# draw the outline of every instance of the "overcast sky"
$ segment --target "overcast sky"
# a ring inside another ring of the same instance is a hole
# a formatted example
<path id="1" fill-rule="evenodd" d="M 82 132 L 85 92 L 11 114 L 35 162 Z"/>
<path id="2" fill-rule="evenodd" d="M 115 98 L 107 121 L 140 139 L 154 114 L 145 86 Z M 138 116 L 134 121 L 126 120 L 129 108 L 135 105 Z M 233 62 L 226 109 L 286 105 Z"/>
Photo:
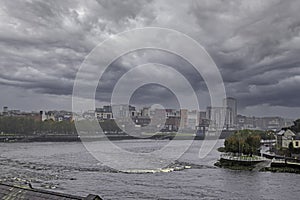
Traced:
<path id="1" fill-rule="evenodd" d="M 89 53 L 101 42 L 121 32 L 135 28 L 150 27 L 160 27 L 173 29 L 186 34 L 204 46 L 218 67 L 222 76 L 228 96 L 234 97 L 238 100 L 239 112 L 246 115 L 267 116 L 275 115 L 292 118 L 300 117 L 300 11 L 300 0 L 269 0 L 219 1 L 215 0 L 199 1 L 156 1 L 130 0 L 126 1 L 102 0 L 77 1 L 73 0 L 56 1 L 8 0 L 2 0 L 0 6 L 0 106 L 7 106 L 12 109 L 31 110 L 67 109 L 71 111 L 71 98 L 74 80 L 81 64 Z M 195 76 L 184 60 L 167 52 L 145 50 L 132 53 L 121 57 L 112 64 L 103 79 L 104 87 L 98 89 L 97 100 L 101 103 L 109 101 L 110 93 L 116 81 L 122 74 L 127 65 L 135 65 L 148 62 L 154 62 L 170 65 L 181 69 L 191 83 L 201 100 L 201 109 L 205 109 L 209 102 L 209 98 L 205 84 L 200 76 Z M 143 104 L 160 103 L 165 106 L 168 102 L 176 102 L 172 93 L 165 88 L 154 85 L 148 85 L 136 91 L 132 98 L 132 102 L 136 104 Z M 163 70 L 156 73 L 157 76 L 167 76 Z"/>

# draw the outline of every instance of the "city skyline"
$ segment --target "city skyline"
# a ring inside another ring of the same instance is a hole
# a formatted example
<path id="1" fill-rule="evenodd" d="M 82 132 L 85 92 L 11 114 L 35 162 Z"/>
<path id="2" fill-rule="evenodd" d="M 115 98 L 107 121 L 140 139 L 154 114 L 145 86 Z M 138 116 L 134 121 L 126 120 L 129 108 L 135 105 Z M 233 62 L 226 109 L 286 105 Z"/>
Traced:
<path id="1" fill-rule="evenodd" d="M 101 107 L 97 107 L 93 110 L 86 110 L 79 113 L 73 113 L 69 111 L 65 111 L 45 110 L 37 112 L 25 113 L 19 110 L 11 110 L 7 107 L 3 107 L 2 116 L 20 116 L 38 119 L 41 121 L 49 120 L 56 121 L 67 121 L 94 120 L 96 119 L 100 121 L 113 120 L 127 123 L 131 121 L 136 125 L 143 127 L 153 127 L 153 123 L 161 124 L 165 120 L 164 130 L 171 130 L 178 131 L 179 126 L 186 130 L 197 130 L 198 127 L 214 129 L 239 130 L 249 129 L 272 130 L 276 131 L 284 127 L 291 126 L 296 119 L 289 119 L 278 116 L 269 116 L 265 117 L 255 116 L 245 116 L 238 113 L 237 106 L 237 100 L 232 97 L 226 97 L 223 101 L 223 105 L 220 107 L 215 107 L 207 106 L 205 110 L 191 110 L 184 108 L 165 108 L 157 106 L 152 107 L 148 106 L 142 107 L 137 107 L 133 105 L 123 104 L 105 105 Z M 126 125 L 119 124 L 119 126 L 124 126 Z"/>
<path id="2" fill-rule="evenodd" d="M 37 113 L 41 111 L 45 112 L 50 111 L 63 111 L 72 112 L 72 110 L 71 109 L 59 108 L 54 108 L 48 107 L 50 108 L 30 109 L 22 109 L 5 105 L 6 106 L 2 106 L 2 110 L 0 113 L 2 113 L 5 108 L 11 111 L 25 112 L 27 113 L 31 112 L 33 113 Z M 186 110 L 191 111 L 206 112 L 212 106 L 208 105 L 202 109 L 197 109 L 181 108 L 171 107 L 173 106 L 163 108 L 157 107 L 156 108 L 156 104 L 152 104 L 154 105 L 153 109 L 150 105 L 141 105 L 129 104 L 129 106 L 133 106 L 139 110 L 141 110 L 145 108 L 149 108 L 153 110 L 158 109 L 163 109 Z M 272 114 L 266 115 L 248 115 L 244 113 L 238 112 L 238 110 L 237 108 L 236 116 L 241 115 L 241 116 L 250 117 L 280 117 L 285 119 L 294 120 L 299 118 L 295 117 L 297 118 L 286 117 L 282 115 L 270 115 Z M 99 105 L 95 107 L 95 111 L 96 110 L 99 108 L 107 106 L 110 106 L 110 104 L 106 104 L 104 103 L 102 104 L 97 104 Z M 81 110 L 81 111 L 77 113 L 83 113 L 88 111 L 90 110 Z M 126 104 L 115 104 L 118 105 L 128 105 Z M 236 100 L 235 98 L 231 97 L 226 97 L 228 98 L 232 98 Z"/>

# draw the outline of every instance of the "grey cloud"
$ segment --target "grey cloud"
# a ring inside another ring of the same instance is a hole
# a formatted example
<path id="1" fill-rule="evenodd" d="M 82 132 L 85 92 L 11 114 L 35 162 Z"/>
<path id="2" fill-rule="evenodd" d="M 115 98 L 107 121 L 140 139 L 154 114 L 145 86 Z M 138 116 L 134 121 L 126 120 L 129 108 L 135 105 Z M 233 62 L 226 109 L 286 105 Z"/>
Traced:
<path id="1" fill-rule="evenodd" d="M 29 90 L 42 95 L 53 94 L 59 99 L 60 95 L 71 95 L 74 79 L 81 63 L 91 50 L 98 44 L 112 35 L 133 28 L 148 26 L 156 26 L 175 29 L 185 33 L 195 39 L 204 46 L 214 60 L 221 71 L 228 95 L 236 97 L 239 101 L 240 110 L 251 106 L 267 105 L 271 107 L 281 106 L 286 107 L 300 107 L 297 90 L 300 60 L 300 14 L 298 10 L 300 2 L 296 0 L 286 1 L 273 0 L 269 1 L 208 1 L 178 1 L 174 3 L 170 1 L 114 1 L 108 0 L 82 1 L 15 1 L 6 1 L 0 2 L 0 86 L 9 86 L 12 92 L 22 89 Z M 103 79 L 103 86 L 99 90 L 100 100 L 108 101 L 112 88 L 116 81 L 126 70 L 126 65 L 139 64 L 147 62 L 157 62 L 173 66 L 182 72 L 195 87 L 201 96 L 207 89 L 201 77 L 196 75 L 188 64 L 183 62 L 180 58 L 163 53 L 138 52 L 124 57 L 112 65 Z M 139 93 L 140 102 L 145 101 L 148 92 L 154 90 L 149 87 Z M 157 89 L 156 93 L 164 99 L 168 99 L 168 95 L 164 96 L 164 92 Z"/>
<path id="2" fill-rule="evenodd" d="M 111 64 L 108 68 L 104 73 L 100 80 L 98 90 L 98 100 L 103 101 L 109 102 L 110 95 L 102 95 L 105 94 L 111 94 L 113 91 L 115 85 L 124 74 L 128 71 L 136 66 L 142 65 L 148 63 L 157 63 L 169 66 L 175 69 L 183 76 L 188 80 L 192 87 L 194 91 L 197 91 L 198 95 L 198 99 L 200 99 L 200 91 L 203 96 L 203 92 L 207 92 L 207 87 L 201 76 L 193 67 L 189 62 L 182 58 L 177 55 L 165 51 L 159 50 L 146 49 L 132 52 L 121 57 Z M 152 86 L 146 87 L 142 87 L 145 89 L 139 91 L 138 99 L 134 103 L 141 105 L 145 103 L 149 104 L 150 99 L 157 101 L 157 98 L 160 98 L 160 102 L 166 104 L 170 101 L 170 94 L 165 91 L 167 90 L 156 90 L 156 93 L 153 93 L 153 83 Z M 161 71 L 153 76 L 153 80 L 159 79 L 163 79 L 168 75 Z M 135 79 L 143 79 L 143 74 L 141 73 Z M 176 84 L 176 79 L 174 76 L 173 84 Z M 149 93 L 151 93 L 151 98 L 149 97 Z M 182 90 L 182 94 L 186 91 Z M 128 87 L 132 87 L 129 84 Z M 141 96 L 144 95 L 144 98 Z"/>

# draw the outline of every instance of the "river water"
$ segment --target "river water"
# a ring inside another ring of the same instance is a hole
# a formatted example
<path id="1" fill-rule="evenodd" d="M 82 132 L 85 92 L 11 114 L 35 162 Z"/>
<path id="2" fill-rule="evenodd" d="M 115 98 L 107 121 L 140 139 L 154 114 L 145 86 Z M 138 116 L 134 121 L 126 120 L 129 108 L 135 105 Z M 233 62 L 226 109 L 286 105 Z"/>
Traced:
<path id="1" fill-rule="evenodd" d="M 33 187 L 40 188 L 72 194 L 86 196 L 91 193 L 100 195 L 105 199 L 256 199 L 300 199 L 299 185 L 300 181 L 300 175 L 295 174 L 262 172 L 236 171 L 218 168 L 213 165 L 220 156 L 216 148 L 222 145 L 224 141 L 220 140 L 214 149 L 205 158 L 200 159 L 198 155 L 200 147 L 203 141 L 195 141 L 189 149 L 178 161 L 178 163 L 183 163 L 192 167 L 192 168 L 179 171 L 154 173 L 141 173 L 137 174 L 116 172 L 105 166 L 91 155 L 80 142 L 74 142 L 65 143 L 61 142 L 47 143 L 0 143 L 0 179 L 5 182 L 20 183 L 27 181 L 31 182 Z M 170 141 L 140 140 L 118 141 L 118 145 L 128 149 L 142 149 L 145 147 L 154 147 L 167 144 Z"/>

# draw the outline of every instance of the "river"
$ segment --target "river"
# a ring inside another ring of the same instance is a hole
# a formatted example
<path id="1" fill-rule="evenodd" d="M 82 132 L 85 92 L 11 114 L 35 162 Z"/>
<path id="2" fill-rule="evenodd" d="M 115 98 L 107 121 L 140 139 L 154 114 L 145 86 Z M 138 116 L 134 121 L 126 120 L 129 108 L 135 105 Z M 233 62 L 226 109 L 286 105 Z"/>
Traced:
<path id="1" fill-rule="evenodd" d="M 200 159 L 198 155 L 199 149 L 203 141 L 195 141 L 188 150 L 178 161 L 186 164 L 192 166 L 192 168 L 179 171 L 170 172 L 132 174 L 130 173 L 117 173 L 104 166 L 89 153 L 80 142 L 76 142 L 10 143 L 0 143 L 0 180 L 6 182 L 18 183 L 26 181 L 30 181 L 35 188 L 40 188 L 72 194 L 84 196 L 91 193 L 100 195 L 105 199 L 256 199 L 299 199 L 300 193 L 299 189 L 300 175 L 296 174 L 263 172 L 235 171 L 218 168 L 213 165 L 219 157 L 219 152 L 215 149 L 222 145 L 224 141 L 220 140 L 214 149 L 205 158 Z M 128 149 L 135 149 L 160 145 L 166 144 L 170 141 L 164 140 L 128 140 L 126 141 L 116 141 L 121 146 Z"/>

